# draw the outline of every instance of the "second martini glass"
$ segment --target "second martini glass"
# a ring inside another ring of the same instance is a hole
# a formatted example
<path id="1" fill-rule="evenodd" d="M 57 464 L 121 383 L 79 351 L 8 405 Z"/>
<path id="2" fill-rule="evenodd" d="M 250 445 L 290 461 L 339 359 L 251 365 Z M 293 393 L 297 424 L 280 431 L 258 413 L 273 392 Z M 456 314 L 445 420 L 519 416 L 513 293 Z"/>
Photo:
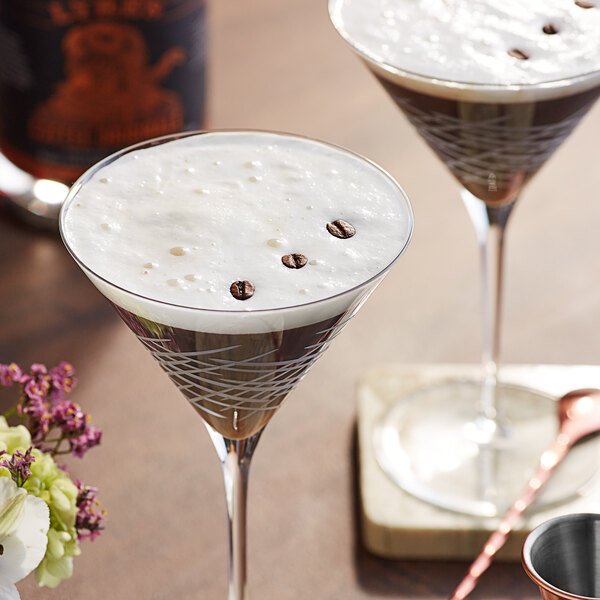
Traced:
<path id="1" fill-rule="evenodd" d="M 387 2 L 385 11 L 360 0 L 329 0 L 329 11 L 333 24 L 352 49 L 363 60 L 427 143 L 461 184 L 461 196 L 475 229 L 481 250 L 484 341 L 480 380 L 453 380 L 414 392 L 391 410 L 375 433 L 375 449 L 379 464 L 403 488 L 426 501 L 453 510 L 481 516 L 494 516 L 507 510 L 537 464 L 538 457 L 557 432 L 556 408 L 552 399 L 536 391 L 498 382 L 498 365 L 504 233 L 511 213 L 524 186 L 561 144 L 600 94 L 600 70 L 533 84 L 494 84 L 462 82 L 405 70 L 384 57 L 386 46 L 409 44 L 394 28 L 395 11 L 403 2 Z M 573 494 L 583 481 L 574 474 L 567 485 L 546 495 L 548 501 L 560 501 Z M 507 61 L 527 60 L 527 52 L 509 48 Z M 553 24 L 539 28 L 541 37 L 559 33 Z M 427 52 L 421 47 L 413 50 L 424 65 L 427 61 Z M 374 31 L 387 33 L 380 45 L 372 43 Z M 439 9 L 452 10 L 449 2 Z M 349 22 L 362 9 L 361 16 Z M 585 482 L 588 472 L 581 475 Z"/>
<path id="2" fill-rule="evenodd" d="M 282 134 L 231 131 L 188 134 L 158 139 L 126 149 L 93 167 L 75 183 L 61 211 L 60 226 L 65 244 L 83 271 L 99 289 L 203 419 L 222 464 L 229 525 L 229 600 L 246 600 L 246 499 L 250 462 L 261 433 L 289 392 L 339 333 L 406 248 L 412 233 L 412 212 L 405 194 L 392 178 L 369 161 L 337 147 L 304 138 Z M 387 217 L 361 203 L 372 200 Z M 347 279 L 367 266 L 367 272 L 347 284 Z M 230 282 L 233 272 L 252 278 Z M 339 219 L 341 210 L 352 223 Z"/>

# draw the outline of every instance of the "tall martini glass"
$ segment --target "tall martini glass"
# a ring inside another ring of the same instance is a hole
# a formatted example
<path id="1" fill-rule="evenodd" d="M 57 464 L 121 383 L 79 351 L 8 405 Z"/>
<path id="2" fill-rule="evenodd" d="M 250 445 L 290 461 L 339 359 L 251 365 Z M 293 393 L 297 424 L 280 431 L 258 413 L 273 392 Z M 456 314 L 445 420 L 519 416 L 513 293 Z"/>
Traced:
<path id="1" fill-rule="evenodd" d="M 557 431 L 555 404 L 547 396 L 530 389 L 506 385 L 498 381 L 504 235 L 509 218 L 524 187 L 575 127 L 600 94 L 600 76 L 597 37 L 569 32 L 572 23 L 584 13 L 596 23 L 598 9 L 588 2 L 565 3 L 558 24 L 552 22 L 552 8 L 542 3 L 500 5 L 482 0 L 473 3 L 449 1 L 431 2 L 392 0 L 329 0 L 329 16 L 340 35 L 365 63 L 420 134 L 461 185 L 460 194 L 475 229 L 481 252 L 483 316 L 483 347 L 481 377 L 476 380 L 452 380 L 414 392 L 411 397 L 402 399 L 389 413 L 375 434 L 375 449 L 379 464 L 403 488 L 424 500 L 446 508 L 480 516 L 494 516 L 507 510 L 535 467 L 540 454 Z M 560 54 L 547 60 L 540 54 L 561 43 L 568 33 L 573 46 L 582 46 L 583 66 L 566 76 L 554 77 L 543 75 L 534 83 L 523 83 L 514 75 L 525 64 L 561 62 Z M 545 494 L 546 502 L 558 502 L 572 495 L 595 467 L 595 460 L 590 468 Z M 481 26 L 469 24 L 445 47 L 439 43 L 461 18 L 487 12 Z M 533 13 L 530 23 L 503 23 L 503 12 Z M 429 16 L 407 16 L 404 9 L 429 4 Z M 545 18 L 529 8 L 535 5 L 550 14 Z M 528 40 L 523 48 L 511 45 L 523 37 Z M 456 81 L 449 76 L 462 59 Z M 587 37 L 592 47 L 588 52 L 580 42 Z M 454 52 L 466 46 L 466 56 Z M 477 73 L 477 81 L 467 79 Z M 431 27 L 436 18 L 438 29 Z"/>
<path id="2" fill-rule="evenodd" d="M 250 461 L 263 430 L 290 391 L 326 349 L 404 251 L 412 234 L 412 213 L 407 198 L 396 182 L 376 165 L 344 149 L 305 138 L 283 134 L 226 131 L 185 134 L 157 139 L 123 150 L 88 170 L 73 186 L 61 212 L 60 227 L 65 244 L 80 267 L 102 293 L 203 419 L 222 464 L 227 504 L 229 540 L 229 600 L 246 600 L 246 499 Z M 361 204 L 370 200 L 378 207 L 371 210 Z"/>

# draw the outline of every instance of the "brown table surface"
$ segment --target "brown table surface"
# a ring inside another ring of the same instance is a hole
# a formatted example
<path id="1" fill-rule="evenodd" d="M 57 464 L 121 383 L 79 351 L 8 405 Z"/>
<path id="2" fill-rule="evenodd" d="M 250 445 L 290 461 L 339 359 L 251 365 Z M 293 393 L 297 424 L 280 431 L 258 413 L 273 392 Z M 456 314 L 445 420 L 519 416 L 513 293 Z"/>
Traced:
<path id="1" fill-rule="evenodd" d="M 276 129 L 301 133 L 344 145 L 380 163 L 402 182 L 414 205 L 417 229 L 408 252 L 267 428 L 254 459 L 249 496 L 249 584 L 252 597 L 267 600 L 303 599 L 444 598 L 453 588 L 468 566 L 463 562 L 390 561 L 370 556 L 358 536 L 356 478 L 353 451 L 356 379 L 366 367 L 385 362 L 478 362 L 480 347 L 478 249 L 472 227 L 458 197 L 457 185 L 329 24 L 324 0 L 213 1 L 210 16 L 210 126 Z M 108 528 L 96 542 L 83 542 L 83 554 L 75 560 L 75 575 L 55 590 L 37 590 L 32 577 L 19 584 L 23 598 L 74 599 L 220 600 L 226 597 L 226 521 L 220 467 L 203 424 L 162 372 L 73 263 L 56 235 L 31 230 L 0 212 L 0 362 L 73 362 L 81 380 L 73 396 L 105 431 L 103 444 L 81 462 L 71 458 L 69 472 L 100 488 L 101 500 L 109 512 Z M 533 181 L 516 211 L 508 233 L 502 355 L 506 363 L 598 363 L 600 355 L 600 258 L 600 167 L 598 163 L 599 105 Z M 537 591 L 517 564 L 494 564 L 472 597 L 476 598 L 537 598 Z"/>

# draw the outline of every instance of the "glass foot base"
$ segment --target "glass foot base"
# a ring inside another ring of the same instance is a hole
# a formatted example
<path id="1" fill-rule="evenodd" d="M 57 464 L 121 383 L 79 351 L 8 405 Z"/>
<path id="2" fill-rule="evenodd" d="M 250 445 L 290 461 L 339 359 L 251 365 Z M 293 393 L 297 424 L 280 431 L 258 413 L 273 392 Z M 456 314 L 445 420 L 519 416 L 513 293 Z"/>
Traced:
<path id="1" fill-rule="evenodd" d="M 421 499 L 443 508 L 476 516 L 491 517 L 504 513 L 518 497 L 538 465 L 541 453 L 552 443 L 558 429 L 556 401 L 542 393 L 523 387 L 499 384 L 496 390 L 498 426 L 494 432 L 489 432 L 489 422 L 478 423 L 477 416 L 482 384 L 477 381 L 449 381 L 434 386 L 423 388 L 400 399 L 383 418 L 374 431 L 375 456 L 382 469 L 403 489 Z M 598 441 L 592 440 L 577 444 L 540 493 L 532 510 L 570 499 L 595 475 L 598 465 Z"/>

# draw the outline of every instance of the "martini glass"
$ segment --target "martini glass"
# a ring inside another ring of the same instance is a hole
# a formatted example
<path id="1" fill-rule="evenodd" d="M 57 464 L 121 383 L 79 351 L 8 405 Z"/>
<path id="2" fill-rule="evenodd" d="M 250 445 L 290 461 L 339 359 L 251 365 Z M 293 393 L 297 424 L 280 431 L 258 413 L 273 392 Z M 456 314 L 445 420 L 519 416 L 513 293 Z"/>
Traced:
<path id="1" fill-rule="evenodd" d="M 460 184 L 460 194 L 475 229 L 480 248 L 482 269 L 483 345 L 481 376 L 473 380 L 449 380 L 416 391 L 396 404 L 376 429 L 374 439 L 376 456 L 381 467 L 405 490 L 437 506 L 478 516 L 494 516 L 506 512 L 535 468 L 540 454 L 555 436 L 558 425 L 554 400 L 536 390 L 501 383 L 498 379 L 504 236 L 509 218 L 524 187 L 575 127 L 600 94 L 600 71 L 534 84 L 489 84 L 454 81 L 403 70 L 380 56 L 381 51 L 356 38 L 355 32 L 374 25 L 362 22 L 351 31 L 346 26 L 344 10 L 359 0 L 329 0 L 329 15 L 337 31 L 368 67 L 419 133 Z M 572 495 L 594 473 L 596 460 L 547 489 L 537 506 L 562 501 Z M 515 61 L 528 56 L 513 49 Z"/>
<path id="2" fill-rule="evenodd" d="M 229 600 L 247 600 L 246 569 L 246 501 L 249 469 L 254 450 L 265 427 L 288 394 L 336 337 L 404 251 L 412 234 L 412 212 L 405 194 L 395 181 L 376 165 L 346 150 L 320 142 L 283 134 L 269 134 L 265 140 L 260 140 L 261 132 L 241 132 L 257 135 L 258 144 L 285 144 L 286 140 L 304 140 L 354 163 L 358 161 L 373 171 L 380 183 L 392 192 L 392 198 L 402 218 L 394 237 L 388 240 L 394 257 L 375 273 L 346 290 L 315 301 L 271 309 L 243 310 L 202 309 L 165 301 L 139 294 L 95 271 L 78 253 L 69 230 L 68 220 L 72 208 L 77 205 L 80 192 L 92 179 L 101 177 L 105 168 L 122 157 L 149 148 L 192 136 L 227 136 L 237 132 L 198 132 L 170 136 L 142 143 L 115 154 L 90 169 L 73 186 L 62 209 L 59 224 L 65 245 L 81 269 L 112 304 L 121 317 L 203 419 L 222 465 L 227 504 L 229 544 Z M 312 190 L 318 190 L 319 182 L 314 180 Z"/>

